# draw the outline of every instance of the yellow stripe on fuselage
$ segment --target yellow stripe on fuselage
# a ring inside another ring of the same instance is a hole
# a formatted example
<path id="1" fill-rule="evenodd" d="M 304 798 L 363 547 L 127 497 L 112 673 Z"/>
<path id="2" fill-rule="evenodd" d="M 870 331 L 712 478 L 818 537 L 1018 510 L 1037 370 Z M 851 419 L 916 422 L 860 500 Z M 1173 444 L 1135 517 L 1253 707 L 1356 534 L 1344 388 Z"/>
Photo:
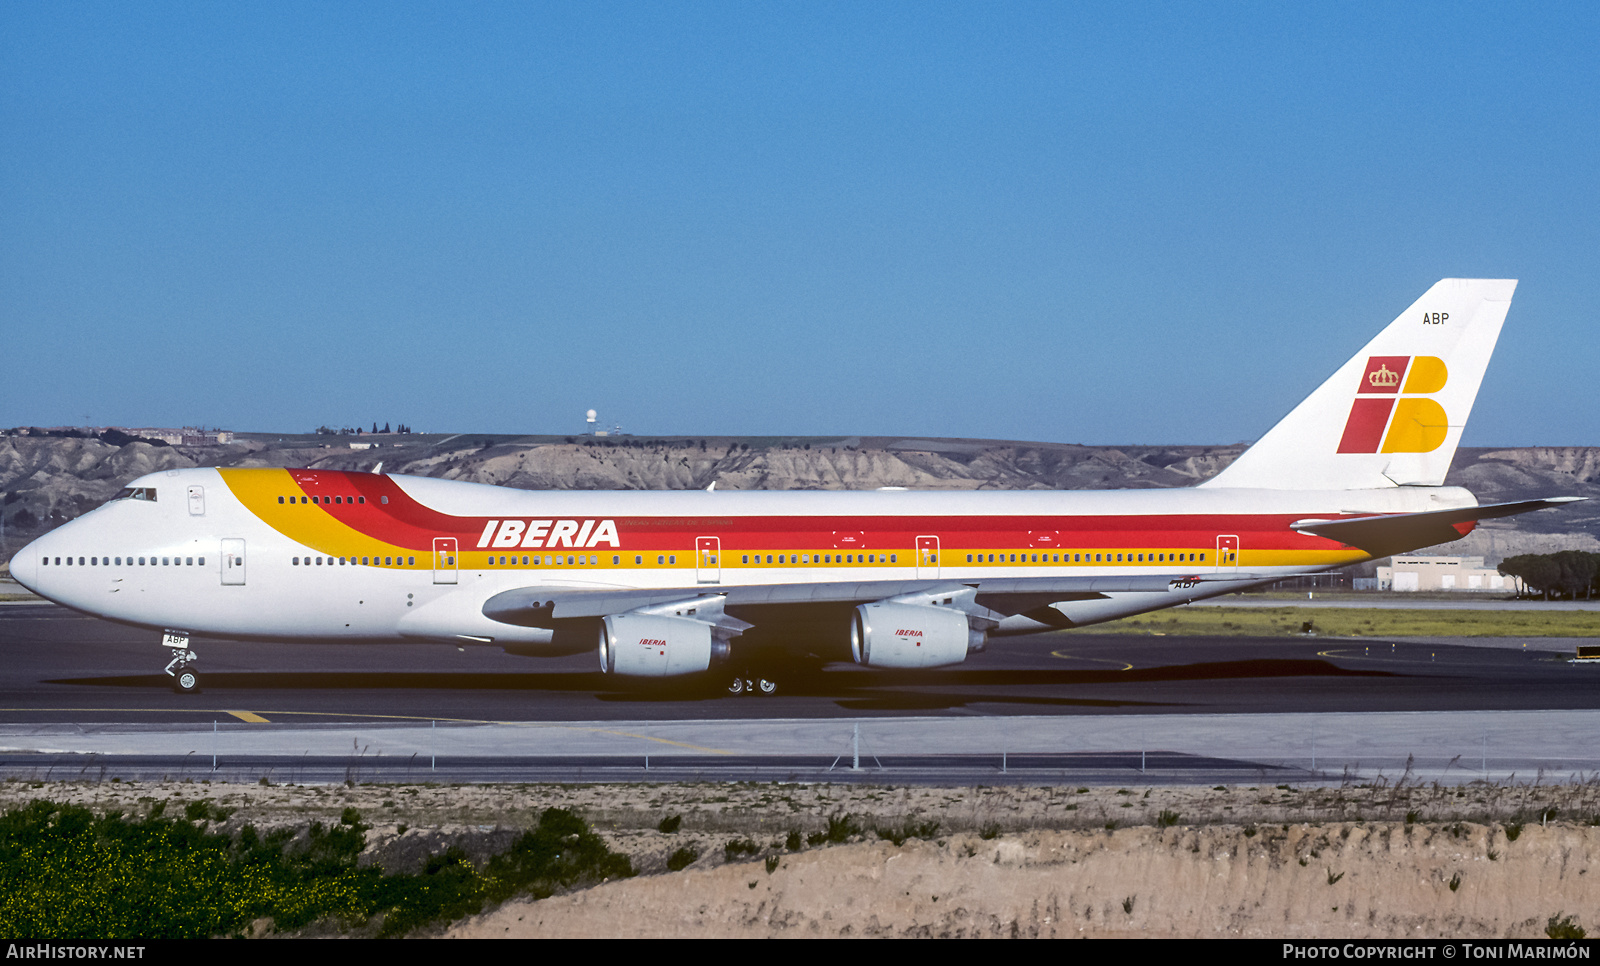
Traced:
<path id="1" fill-rule="evenodd" d="M 243 506 L 273 529 L 291 540 L 327 555 L 342 557 L 417 555 L 418 550 L 390 544 L 363 533 L 338 520 L 319 505 L 279 503 L 280 497 L 297 496 L 304 491 L 288 471 L 283 469 L 220 469 L 221 477 Z M 431 569 L 432 561 L 428 551 L 423 551 L 418 566 Z"/>

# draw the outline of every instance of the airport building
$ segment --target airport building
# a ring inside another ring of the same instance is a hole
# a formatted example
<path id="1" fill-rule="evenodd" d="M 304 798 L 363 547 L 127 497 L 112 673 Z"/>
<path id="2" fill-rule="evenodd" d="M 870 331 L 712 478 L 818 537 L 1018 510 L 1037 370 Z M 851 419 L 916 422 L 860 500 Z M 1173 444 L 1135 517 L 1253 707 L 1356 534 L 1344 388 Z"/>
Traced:
<path id="1" fill-rule="evenodd" d="M 1434 591 L 1503 591 L 1515 589 L 1514 580 L 1486 567 L 1482 556 L 1446 556 L 1407 555 L 1392 557 L 1390 565 L 1377 567 L 1376 589 L 1399 592 Z"/>
<path id="2" fill-rule="evenodd" d="M 175 446 L 204 446 L 225 444 L 234 441 L 234 435 L 231 431 L 217 430 L 208 430 L 196 427 L 168 428 L 135 428 L 113 427 L 129 435 L 149 439 L 158 439 Z"/>

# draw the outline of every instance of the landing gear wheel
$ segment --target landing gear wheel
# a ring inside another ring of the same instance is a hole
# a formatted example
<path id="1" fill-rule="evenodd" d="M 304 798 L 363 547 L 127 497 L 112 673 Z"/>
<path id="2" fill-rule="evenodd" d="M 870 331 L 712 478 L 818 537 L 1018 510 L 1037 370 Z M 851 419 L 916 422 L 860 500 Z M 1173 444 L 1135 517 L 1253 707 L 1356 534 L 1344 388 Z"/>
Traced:
<path id="1" fill-rule="evenodd" d="M 738 695 L 743 694 L 746 690 L 747 684 L 744 678 L 741 676 L 736 678 L 728 685 L 727 690 L 730 695 Z"/>
<path id="2" fill-rule="evenodd" d="M 179 694 L 193 694 L 200 692 L 200 675 L 194 666 L 198 659 L 198 655 L 188 647 L 188 635 L 168 630 L 163 637 L 163 645 L 172 648 L 172 658 L 164 670 L 173 678 L 173 691 Z"/>
<path id="3" fill-rule="evenodd" d="M 777 686 L 776 682 L 768 679 L 762 678 L 758 682 L 758 687 L 761 694 L 766 695 L 771 695 L 777 690 Z"/>

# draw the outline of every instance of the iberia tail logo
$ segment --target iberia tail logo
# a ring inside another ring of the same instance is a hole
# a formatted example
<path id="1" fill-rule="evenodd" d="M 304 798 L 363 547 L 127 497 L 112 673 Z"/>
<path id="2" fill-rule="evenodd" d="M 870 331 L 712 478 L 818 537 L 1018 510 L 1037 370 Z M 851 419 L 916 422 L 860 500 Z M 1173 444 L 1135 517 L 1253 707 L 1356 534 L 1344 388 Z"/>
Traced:
<path id="1" fill-rule="evenodd" d="M 1368 358 L 1337 452 L 1342 453 L 1422 453 L 1437 449 L 1445 440 L 1448 430 L 1447 416 L 1441 405 L 1430 396 L 1445 387 L 1448 375 L 1446 365 L 1441 359 L 1430 356 L 1377 356 Z"/>

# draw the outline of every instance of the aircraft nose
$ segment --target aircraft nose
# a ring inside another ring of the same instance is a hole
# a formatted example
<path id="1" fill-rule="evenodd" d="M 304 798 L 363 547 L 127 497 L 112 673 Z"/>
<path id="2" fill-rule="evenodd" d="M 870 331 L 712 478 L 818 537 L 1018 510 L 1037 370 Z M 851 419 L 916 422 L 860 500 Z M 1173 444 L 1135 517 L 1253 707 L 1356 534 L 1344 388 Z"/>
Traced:
<path id="1" fill-rule="evenodd" d="M 9 570 L 13 579 L 29 591 L 38 594 L 38 560 L 42 551 L 40 547 L 43 538 L 31 542 L 13 555 L 9 563 Z"/>

